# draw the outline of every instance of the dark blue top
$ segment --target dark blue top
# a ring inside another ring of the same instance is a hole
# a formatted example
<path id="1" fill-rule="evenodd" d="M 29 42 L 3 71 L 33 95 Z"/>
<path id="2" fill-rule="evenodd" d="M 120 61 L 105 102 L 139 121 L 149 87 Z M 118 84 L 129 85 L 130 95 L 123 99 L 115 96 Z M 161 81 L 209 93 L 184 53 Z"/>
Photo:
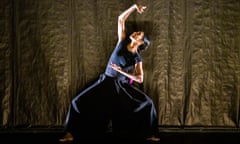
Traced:
<path id="1" fill-rule="evenodd" d="M 124 40 L 120 42 L 116 45 L 116 46 L 111 55 L 107 65 L 106 67 L 105 74 L 108 76 L 113 77 L 119 79 L 126 79 L 126 77 L 118 72 L 111 68 L 111 63 L 115 64 L 119 66 L 126 72 L 131 72 L 134 70 L 135 64 L 141 61 L 143 61 L 142 60 L 141 56 L 137 53 L 133 53 L 127 50 L 127 45 L 129 41 L 125 40 Z"/>

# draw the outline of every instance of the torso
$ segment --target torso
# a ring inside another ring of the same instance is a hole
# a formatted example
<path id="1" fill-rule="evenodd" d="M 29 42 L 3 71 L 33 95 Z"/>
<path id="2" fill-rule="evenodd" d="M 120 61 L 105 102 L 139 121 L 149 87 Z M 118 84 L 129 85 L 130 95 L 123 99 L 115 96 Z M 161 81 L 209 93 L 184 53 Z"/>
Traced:
<path id="1" fill-rule="evenodd" d="M 125 79 L 125 76 L 119 73 L 113 69 L 111 67 L 111 63 L 113 63 L 119 66 L 126 72 L 130 72 L 134 70 L 135 66 L 135 64 L 141 61 L 142 61 L 141 56 L 137 53 L 133 53 L 127 50 L 127 42 L 128 41 L 124 40 L 120 42 L 119 42 L 113 51 L 113 53 L 111 55 L 106 68 L 105 73 L 107 76 L 114 77 L 120 79 Z"/>

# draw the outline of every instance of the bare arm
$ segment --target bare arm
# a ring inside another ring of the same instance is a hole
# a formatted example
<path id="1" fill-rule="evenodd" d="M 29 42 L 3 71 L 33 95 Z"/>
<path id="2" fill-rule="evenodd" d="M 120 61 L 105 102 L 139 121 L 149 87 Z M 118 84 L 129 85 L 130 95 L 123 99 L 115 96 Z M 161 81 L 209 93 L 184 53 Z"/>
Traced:
<path id="1" fill-rule="evenodd" d="M 135 4 L 133 5 L 129 8 L 120 14 L 118 18 L 118 42 L 119 42 L 123 39 L 124 39 L 126 35 L 125 30 L 125 22 L 126 20 L 133 11 L 136 10 L 141 14 L 144 10 L 147 7 L 140 5 Z"/>
<path id="2" fill-rule="evenodd" d="M 129 8 L 119 15 L 118 20 L 118 43 L 126 37 L 125 28 L 125 22 L 126 20 L 129 16 L 134 10 L 138 10 L 136 11 L 141 14 L 146 8 L 146 6 L 145 6 L 134 4 Z M 143 73 L 142 62 L 138 62 L 135 66 L 135 73 L 128 73 L 122 70 L 123 69 L 115 64 L 113 64 L 111 65 L 113 69 L 124 75 L 130 79 L 131 79 L 139 83 L 142 83 L 143 81 Z"/>
<path id="3" fill-rule="evenodd" d="M 143 73 L 142 62 L 138 62 L 135 66 L 135 71 L 137 71 L 133 74 L 128 73 L 122 70 L 123 69 L 115 64 L 113 64 L 111 65 L 113 69 L 124 75 L 130 79 L 131 79 L 139 83 L 142 83 L 143 81 Z"/>

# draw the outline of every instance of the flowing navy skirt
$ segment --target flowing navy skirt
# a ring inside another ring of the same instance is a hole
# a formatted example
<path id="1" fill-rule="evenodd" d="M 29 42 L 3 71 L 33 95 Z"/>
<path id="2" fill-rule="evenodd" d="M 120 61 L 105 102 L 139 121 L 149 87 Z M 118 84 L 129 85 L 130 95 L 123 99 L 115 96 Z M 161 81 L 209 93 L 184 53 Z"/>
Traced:
<path id="1" fill-rule="evenodd" d="M 111 120 L 111 129 L 114 136 L 126 138 L 145 138 L 149 136 L 157 133 L 157 116 L 156 112 L 155 107 L 151 99 L 142 91 L 136 87 L 123 80 L 117 80 L 102 74 L 95 82 L 88 87 L 82 91 L 72 100 L 68 113 L 66 120 L 65 127 L 65 131 L 71 132 L 75 137 L 81 138 L 85 138 L 100 137 L 104 135 L 109 128 L 109 123 Z"/>

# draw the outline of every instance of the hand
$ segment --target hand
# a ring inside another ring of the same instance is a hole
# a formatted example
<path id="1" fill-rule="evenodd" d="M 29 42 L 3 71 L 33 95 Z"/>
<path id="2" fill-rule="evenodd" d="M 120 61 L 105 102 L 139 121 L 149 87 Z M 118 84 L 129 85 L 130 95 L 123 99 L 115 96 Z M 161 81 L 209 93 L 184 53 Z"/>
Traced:
<path id="1" fill-rule="evenodd" d="M 138 5 L 137 4 L 137 8 L 136 6 L 138 13 L 142 14 L 146 8 L 146 6 Z"/>
<path id="2" fill-rule="evenodd" d="M 115 64 L 111 63 L 111 67 L 115 70 L 117 71 L 121 71 L 121 67 L 120 67 Z"/>

